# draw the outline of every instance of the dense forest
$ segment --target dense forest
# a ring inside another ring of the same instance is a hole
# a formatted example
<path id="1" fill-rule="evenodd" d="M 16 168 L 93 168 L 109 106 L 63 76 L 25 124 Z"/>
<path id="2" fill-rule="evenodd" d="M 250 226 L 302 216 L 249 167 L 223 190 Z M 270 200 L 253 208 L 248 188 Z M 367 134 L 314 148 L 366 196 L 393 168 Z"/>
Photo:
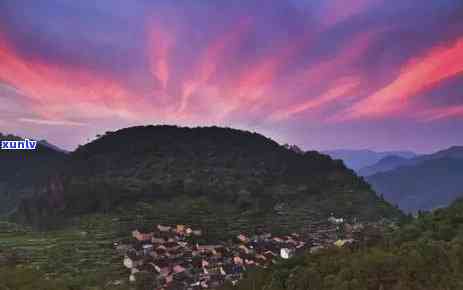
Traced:
<path id="1" fill-rule="evenodd" d="M 205 199 L 210 208 L 217 210 L 211 214 L 221 216 L 223 205 L 235 212 L 268 217 L 255 223 L 283 224 L 299 228 L 306 222 L 301 216 L 327 215 L 334 211 L 337 215 L 356 216 L 363 219 L 376 220 L 383 217 L 396 218 L 401 216 L 401 212 L 377 196 L 366 182 L 359 178 L 340 161 L 333 160 L 329 157 L 315 152 L 299 152 L 283 146 L 259 134 L 227 128 L 210 127 L 200 128 L 187 128 L 172 126 L 145 126 L 124 129 L 114 132 L 108 132 L 71 153 L 68 162 L 41 190 L 41 194 L 22 202 L 16 215 L 17 220 L 34 223 L 57 222 L 57 217 L 71 217 L 86 213 L 111 211 L 122 206 L 129 208 L 139 201 L 157 204 L 174 199 L 178 202 L 175 214 L 183 215 L 184 201 Z M 238 218 L 227 216 L 232 220 Z"/>

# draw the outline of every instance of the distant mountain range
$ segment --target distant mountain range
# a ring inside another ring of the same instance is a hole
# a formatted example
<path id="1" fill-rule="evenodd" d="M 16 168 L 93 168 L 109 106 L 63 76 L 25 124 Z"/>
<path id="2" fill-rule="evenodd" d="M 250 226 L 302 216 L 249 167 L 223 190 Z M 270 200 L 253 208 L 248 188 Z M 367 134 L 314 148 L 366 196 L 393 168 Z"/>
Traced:
<path id="1" fill-rule="evenodd" d="M 338 159 L 343 160 L 347 167 L 352 169 L 357 172 L 363 168 L 368 167 L 373 165 L 382 159 L 389 156 L 395 156 L 407 159 L 413 158 L 417 156 L 417 154 L 411 151 L 384 151 L 380 152 L 369 150 L 361 150 L 343 149 L 337 150 L 323 151 L 321 152 L 330 156 L 334 159 Z"/>
<path id="2" fill-rule="evenodd" d="M 342 159 L 346 165 L 356 171 L 358 175 L 365 177 L 366 181 L 372 185 L 373 189 L 390 202 L 397 205 L 402 209 L 409 212 L 415 212 L 419 210 L 428 210 L 447 205 L 460 196 L 463 191 L 463 146 L 454 146 L 432 154 L 418 155 L 409 151 L 393 151 L 377 152 L 369 150 L 344 150 L 324 151 L 334 159 Z"/>
<path id="3" fill-rule="evenodd" d="M 429 210 L 447 205 L 455 199 L 460 197 L 463 192 L 463 146 L 455 146 L 448 149 L 437 152 L 433 154 L 419 156 L 411 159 L 407 159 L 395 156 L 390 156 L 383 159 L 374 165 L 359 170 L 359 174 L 366 176 L 366 180 L 370 183 L 377 192 L 383 194 L 386 199 L 394 204 L 398 204 L 400 208 L 406 211 L 413 212 L 420 210 Z"/>
<path id="4" fill-rule="evenodd" d="M 362 176 L 369 176 L 380 172 L 384 172 L 392 170 L 402 166 L 410 166 L 415 165 L 423 161 L 445 158 L 459 159 L 463 159 L 463 146 L 454 146 L 449 148 L 432 154 L 422 155 L 417 156 L 413 158 L 406 158 L 395 154 L 389 155 L 383 158 L 374 164 L 369 166 L 364 167 L 357 170 L 357 173 Z"/>

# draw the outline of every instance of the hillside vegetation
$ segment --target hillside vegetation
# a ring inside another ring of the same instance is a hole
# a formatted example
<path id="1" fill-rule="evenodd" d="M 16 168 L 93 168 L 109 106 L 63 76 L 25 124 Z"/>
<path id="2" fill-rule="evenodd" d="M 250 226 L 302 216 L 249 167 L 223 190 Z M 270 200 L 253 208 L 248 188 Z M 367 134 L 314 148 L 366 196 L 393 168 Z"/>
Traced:
<path id="1" fill-rule="evenodd" d="M 86 213 L 130 210 L 138 201 L 145 201 L 149 208 L 175 202 L 167 215 L 171 217 L 185 217 L 191 212 L 197 212 L 199 222 L 223 218 L 232 228 L 241 225 L 278 225 L 289 228 L 300 228 L 315 216 L 320 215 L 325 217 L 331 213 L 348 216 L 356 216 L 362 219 L 378 219 L 382 217 L 401 217 L 400 212 L 375 195 L 367 183 L 360 179 L 340 161 L 333 161 L 330 157 L 314 152 L 300 153 L 286 148 L 259 134 L 225 128 L 212 127 L 204 128 L 181 128 L 173 126 L 148 126 L 129 128 L 107 133 L 96 140 L 73 151 L 66 165 L 43 189 L 44 193 L 23 202 L 16 215 L 17 219 L 29 222 L 54 223 L 57 216 L 70 217 Z M 160 212 L 156 210 L 148 210 L 151 217 L 156 218 Z"/>
<path id="2" fill-rule="evenodd" d="M 312 254 L 308 253 L 304 256 L 286 262 L 267 270 L 260 270 L 249 274 L 246 279 L 239 283 L 237 287 L 226 287 L 223 289 L 249 290 L 247 289 L 264 290 L 411 290 L 434 290 L 438 289 L 453 290 L 463 289 L 463 200 L 459 200 L 446 209 L 442 209 L 429 213 L 421 212 L 418 218 L 389 233 L 378 239 L 374 245 L 368 247 L 331 249 Z"/>

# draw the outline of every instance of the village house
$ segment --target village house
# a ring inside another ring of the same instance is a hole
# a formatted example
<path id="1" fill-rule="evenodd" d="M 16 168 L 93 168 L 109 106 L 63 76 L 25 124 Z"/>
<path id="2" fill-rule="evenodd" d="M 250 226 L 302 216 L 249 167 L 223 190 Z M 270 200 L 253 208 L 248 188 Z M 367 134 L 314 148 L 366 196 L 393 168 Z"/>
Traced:
<path id="1" fill-rule="evenodd" d="M 150 241 L 152 239 L 153 235 L 153 233 L 142 233 L 138 230 L 136 230 L 132 232 L 132 236 L 139 241 Z"/>
<path id="2" fill-rule="evenodd" d="M 332 216 L 328 218 L 328 221 L 334 224 L 339 225 L 343 223 L 344 223 L 344 218 L 337 218 L 333 216 Z"/>
<path id="3" fill-rule="evenodd" d="M 157 228 L 160 232 L 169 232 L 171 231 L 171 227 L 169 226 L 158 225 Z"/>
<path id="4" fill-rule="evenodd" d="M 242 234 L 241 234 L 237 236 L 237 238 L 240 242 L 247 243 L 251 240 L 246 236 Z"/>
<path id="5" fill-rule="evenodd" d="M 157 225 L 154 231 L 133 230 L 132 234 L 133 240 L 124 242 L 125 244 L 114 243 L 114 247 L 124 255 L 123 264 L 129 271 L 129 281 L 135 282 L 140 272 L 147 273 L 153 276 L 157 289 L 177 289 L 181 290 L 192 289 L 202 289 L 210 287 L 220 287 L 226 280 L 235 285 L 243 276 L 244 271 L 254 267 L 261 267 L 266 268 L 282 259 L 289 259 L 308 250 L 312 253 L 326 247 L 342 247 L 353 243 L 354 239 L 347 235 L 350 231 L 352 235 L 356 232 L 355 225 L 349 225 L 343 226 L 344 221 L 330 216 L 329 220 L 314 222 L 307 234 L 294 233 L 282 236 L 274 236 L 260 228 L 251 238 L 243 233 L 236 236 L 235 240 L 227 243 L 205 244 L 198 244 L 192 236 L 202 236 L 202 230 L 192 228 L 182 224 L 176 225 Z M 344 232 L 343 236 L 339 235 L 340 227 Z"/>
<path id="6" fill-rule="evenodd" d="M 355 241 L 352 239 L 341 239 L 337 240 L 334 244 L 335 246 L 340 247 L 344 247 L 346 245 L 351 244 Z"/>
<path id="7" fill-rule="evenodd" d="M 292 258 L 295 254 L 295 250 L 293 249 L 285 248 L 281 248 L 280 253 L 281 258 L 286 259 Z"/>

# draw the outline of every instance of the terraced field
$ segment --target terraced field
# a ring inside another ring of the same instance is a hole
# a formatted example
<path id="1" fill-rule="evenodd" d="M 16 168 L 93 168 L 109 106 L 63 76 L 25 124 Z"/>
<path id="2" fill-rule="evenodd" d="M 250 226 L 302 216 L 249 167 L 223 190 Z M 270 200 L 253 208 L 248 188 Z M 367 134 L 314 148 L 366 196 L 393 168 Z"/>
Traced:
<path id="1" fill-rule="evenodd" d="M 224 204 L 197 197 L 179 197 L 179 198 L 137 203 L 120 207 L 105 214 L 84 215 L 67 221 L 57 229 L 40 232 L 14 224 L 0 221 L 0 253 L 18 253 L 20 263 L 41 271 L 51 278 L 63 280 L 72 285 L 98 286 L 98 289 L 114 289 L 105 287 L 119 281 L 126 282 L 128 273 L 122 264 L 122 259 L 113 248 L 113 242 L 130 237 L 131 231 L 137 228 L 149 229 L 158 224 L 186 224 L 203 229 L 206 242 L 224 240 L 243 232 L 252 233 L 257 226 L 263 226 L 275 233 L 281 232 L 300 231 L 314 220 L 327 218 L 301 203 L 282 203 L 270 209 L 267 205 L 257 204 L 244 210 L 235 205 Z"/>
<path id="2" fill-rule="evenodd" d="M 10 255 L 14 252 L 18 263 L 41 271 L 51 278 L 64 280 L 70 285 L 77 285 L 96 286 L 107 285 L 114 281 L 123 279 L 126 275 L 121 263 L 121 259 L 112 248 L 114 233 L 110 228 L 99 228 L 108 221 L 103 217 L 92 217 L 94 227 L 86 227 L 85 223 L 59 230 L 40 232 L 35 231 L 5 222 L 0 222 L 0 254 Z"/>
<path id="3" fill-rule="evenodd" d="M 157 203 L 140 202 L 129 206 L 116 209 L 110 213 L 85 215 L 68 221 L 57 229 L 44 231 L 37 231 L 33 229 L 4 221 L 0 221 L 0 257 L 14 253 L 19 264 L 39 270 L 49 278 L 63 280 L 69 285 L 83 285 L 89 289 L 96 287 L 100 289 L 115 289 L 111 285 L 120 281 L 126 283 L 128 274 L 122 263 L 122 259 L 114 249 L 112 245 L 116 241 L 130 237 L 131 231 L 137 228 L 153 228 L 157 223 L 166 224 L 187 223 L 204 229 L 206 238 L 213 239 L 232 235 L 243 230 L 251 229 L 250 217 L 248 213 L 241 213 L 234 209 L 228 209 L 205 204 L 199 199 L 180 202 L 176 200 L 164 201 Z"/>

